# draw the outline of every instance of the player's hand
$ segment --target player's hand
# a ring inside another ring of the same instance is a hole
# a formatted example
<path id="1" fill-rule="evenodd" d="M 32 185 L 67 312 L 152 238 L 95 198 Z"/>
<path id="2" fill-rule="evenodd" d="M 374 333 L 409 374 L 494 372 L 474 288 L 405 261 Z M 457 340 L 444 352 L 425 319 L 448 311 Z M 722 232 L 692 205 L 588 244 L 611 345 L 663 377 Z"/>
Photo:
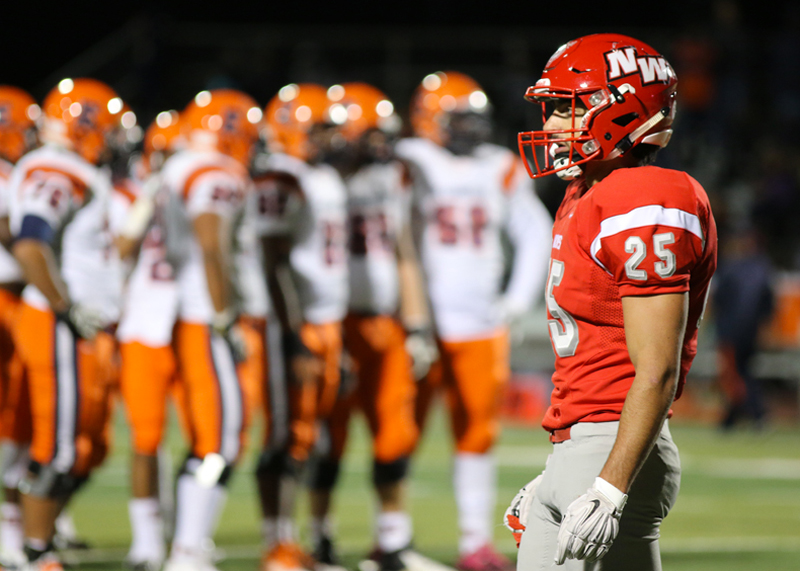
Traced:
<path id="1" fill-rule="evenodd" d="M 567 559 L 577 559 L 591 562 L 602 558 L 611 546 L 619 531 L 619 521 L 628 496 L 603 479 L 598 477 L 592 487 L 587 492 L 569 505 L 563 518 L 558 535 L 555 562 L 559 566 Z"/>
<path id="2" fill-rule="evenodd" d="M 511 531 L 516 542 L 518 548 L 520 544 L 522 535 L 526 528 L 526 524 L 532 503 L 535 496 L 536 490 L 543 477 L 542 473 L 521 488 L 511 502 L 510 506 L 506 510 L 503 519 L 504 526 Z"/>
<path id="3" fill-rule="evenodd" d="M 407 331 L 405 344 L 405 348 L 412 362 L 412 370 L 415 380 L 419 381 L 428 373 L 433 363 L 437 360 L 439 356 L 437 348 L 430 331 L 426 329 L 411 329 Z"/>
<path id="4" fill-rule="evenodd" d="M 224 311 L 215 313 L 212 323 L 212 328 L 215 333 L 223 337 L 229 346 L 235 363 L 242 363 L 247 359 L 248 351 L 244 335 L 237 323 L 238 316 L 231 310 L 229 309 Z"/>
<path id="5" fill-rule="evenodd" d="M 107 320 L 103 313 L 97 309 L 80 303 L 74 303 L 65 311 L 56 313 L 56 318 L 61 321 L 67 324 L 68 326 L 77 337 L 88 340 L 93 339 L 107 324 Z"/>

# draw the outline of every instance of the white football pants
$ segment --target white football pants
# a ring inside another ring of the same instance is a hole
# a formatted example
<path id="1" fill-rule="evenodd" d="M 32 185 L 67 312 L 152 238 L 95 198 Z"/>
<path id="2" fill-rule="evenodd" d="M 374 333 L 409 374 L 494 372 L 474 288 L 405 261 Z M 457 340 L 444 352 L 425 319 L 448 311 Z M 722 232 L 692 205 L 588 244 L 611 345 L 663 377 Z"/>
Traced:
<path id="1" fill-rule="evenodd" d="M 666 421 L 651 453 L 629 491 L 628 500 L 621 517 L 619 534 L 609 550 L 601 560 L 593 563 L 569 559 L 561 566 L 556 566 L 554 562 L 558 532 L 563 513 L 572 502 L 587 491 L 599 474 L 609 455 L 617 434 L 619 422 L 579 423 L 572 427 L 570 440 L 556 444 L 534 498 L 519 549 L 517 571 L 662 571 L 658 538 L 661 522 L 675 503 L 680 485 L 680 460 Z"/>

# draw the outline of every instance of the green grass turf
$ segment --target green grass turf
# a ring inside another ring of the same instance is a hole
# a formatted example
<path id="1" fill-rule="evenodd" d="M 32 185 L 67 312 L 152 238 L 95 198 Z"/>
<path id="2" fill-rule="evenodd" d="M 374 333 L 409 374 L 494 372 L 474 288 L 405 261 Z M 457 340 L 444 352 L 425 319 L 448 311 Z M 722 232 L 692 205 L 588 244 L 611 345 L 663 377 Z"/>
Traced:
<path id="1" fill-rule="evenodd" d="M 673 422 L 672 432 L 681 451 L 684 470 L 679 501 L 662 527 L 663 568 L 689 571 L 800 570 L 800 427 L 780 428 L 757 434 L 740 431 L 722 434 L 709 427 Z M 81 569 L 118 570 L 129 541 L 127 461 L 130 447 L 122 414 L 117 415 L 114 452 L 70 507 L 80 533 L 98 549 L 81 555 Z M 456 515 L 450 476 L 451 442 L 443 413 L 439 412 L 432 420 L 413 465 L 410 494 L 417 549 L 450 565 L 455 562 L 457 539 Z M 356 420 L 335 502 L 339 547 L 345 563 L 352 567 L 371 548 L 373 542 L 371 528 L 373 497 L 369 483 L 370 470 L 369 443 L 362 423 Z M 253 448 L 232 482 L 230 493 L 215 541 L 229 556 L 218 566 L 226 571 L 256 570 L 259 552 L 259 518 L 252 473 L 256 452 Z M 506 505 L 520 486 L 542 470 L 549 447 L 545 433 L 537 427 L 505 427 L 497 452 L 500 469 L 495 537 L 499 548 L 513 557 L 516 551 L 510 535 L 499 522 Z M 180 435 L 173 429 L 169 444 L 177 465 L 183 453 Z M 301 528 L 307 508 L 304 498 L 300 505 Z M 260 442 L 259 426 L 254 426 L 252 442 Z"/>

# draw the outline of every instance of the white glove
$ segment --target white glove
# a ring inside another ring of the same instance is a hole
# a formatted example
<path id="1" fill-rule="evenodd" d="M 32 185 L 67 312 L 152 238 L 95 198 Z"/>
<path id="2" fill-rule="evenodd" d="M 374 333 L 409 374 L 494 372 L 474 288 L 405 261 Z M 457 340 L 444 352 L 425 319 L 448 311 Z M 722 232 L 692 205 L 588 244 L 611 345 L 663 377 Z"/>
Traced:
<path id="1" fill-rule="evenodd" d="M 136 199 L 128 210 L 127 216 L 119 233 L 121 236 L 131 240 L 140 240 L 144 235 L 149 225 L 153 215 L 155 207 L 155 197 L 161 185 L 159 177 L 153 174 L 145 183 L 140 194 Z"/>
<path id="2" fill-rule="evenodd" d="M 513 499 L 504 514 L 503 522 L 505 527 L 511 531 L 516 541 L 517 547 L 519 547 L 523 531 L 525 531 L 529 513 L 538 486 L 543 478 L 543 474 L 542 473 L 522 487 Z"/>
<path id="3" fill-rule="evenodd" d="M 628 496 L 600 477 L 597 477 L 593 485 L 587 492 L 569 505 L 563 518 L 558 535 L 555 563 L 560 566 L 567 558 L 589 561 L 595 561 L 603 557 L 610 547 L 619 532 L 619 521 Z"/>
<path id="4" fill-rule="evenodd" d="M 503 323 L 510 325 L 520 318 L 526 311 L 527 307 L 516 300 L 508 296 L 503 296 L 498 300 L 496 305 L 498 313 Z"/>
<path id="5" fill-rule="evenodd" d="M 430 333 L 425 330 L 410 330 L 407 334 L 405 345 L 406 350 L 412 361 L 412 370 L 415 380 L 419 381 L 427 374 L 431 366 L 438 358 L 438 351 Z"/>
<path id="6" fill-rule="evenodd" d="M 65 322 L 77 337 L 88 340 L 93 339 L 107 324 L 107 320 L 101 311 L 95 308 L 78 303 L 74 303 L 64 312 L 56 314 L 57 319 Z"/>
<path id="7" fill-rule="evenodd" d="M 213 331 L 225 339 L 229 346 L 235 363 L 243 363 L 247 358 L 248 352 L 243 333 L 237 323 L 237 315 L 229 308 L 221 312 L 215 312 L 212 323 L 212 327 Z"/>

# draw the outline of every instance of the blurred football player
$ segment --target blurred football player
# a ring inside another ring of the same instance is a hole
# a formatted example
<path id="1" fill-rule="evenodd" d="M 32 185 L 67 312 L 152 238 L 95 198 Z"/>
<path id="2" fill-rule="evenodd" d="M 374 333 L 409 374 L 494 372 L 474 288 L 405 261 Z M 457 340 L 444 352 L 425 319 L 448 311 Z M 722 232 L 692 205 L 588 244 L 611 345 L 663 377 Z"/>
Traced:
<path id="1" fill-rule="evenodd" d="M 291 84 L 283 87 L 267 106 L 265 112 L 271 153 L 255 178 L 259 218 L 258 222 L 269 290 L 279 332 L 277 342 L 270 345 L 282 355 L 271 360 L 269 390 L 266 396 L 269 422 L 267 440 L 257 468 L 257 477 L 262 507 L 265 550 L 262 566 L 266 571 L 307 570 L 314 564 L 298 547 L 294 524 L 295 502 L 300 475 L 315 442 L 318 420 L 327 416 L 333 407 L 340 381 L 341 323 L 347 309 L 348 289 L 346 235 L 346 190 L 337 170 L 322 161 L 330 148 L 335 133 L 325 116 L 328 103 L 325 87 L 314 84 Z"/>
<path id="2" fill-rule="evenodd" d="M 115 334 L 122 307 L 122 294 L 127 271 L 118 249 L 118 236 L 126 219 L 128 211 L 138 192 L 136 183 L 127 175 L 127 166 L 130 161 L 138 128 L 135 114 L 123 100 L 119 111 L 120 103 L 115 100 L 110 106 L 110 110 L 114 111 L 115 123 L 108 136 L 108 155 L 103 159 L 102 168 L 111 174 L 111 192 L 108 198 L 102 232 L 102 240 L 82 247 L 82 268 L 98 277 L 93 285 L 92 305 L 99 309 L 106 320 L 105 326 L 94 339 L 97 385 L 102 388 L 106 403 L 103 415 L 98 416 L 97 422 L 105 425 L 98 431 L 104 435 L 104 447 L 109 448 L 111 415 L 115 398 L 119 392 L 119 349 Z M 90 546 L 85 540 L 79 537 L 71 515 L 67 509 L 62 509 L 55 523 L 54 543 L 57 549 L 86 549 Z"/>
<path id="3" fill-rule="evenodd" d="M 345 83 L 328 89 L 330 121 L 340 126 L 337 135 L 344 138 L 337 163 L 344 177 L 348 194 L 350 308 L 344 322 L 345 348 L 352 359 L 356 382 L 337 402 L 327 424 L 329 448 L 315 464 L 311 481 L 312 537 L 315 560 L 330 565 L 336 564 L 329 514 L 332 490 L 337 480 L 352 412 L 358 408 L 365 414 L 373 440 L 373 480 L 379 503 L 374 527 L 376 544 L 372 557 L 382 570 L 398 571 L 408 566 L 405 560 L 420 560 L 423 556 L 411 552 L 412 524 L 407 508 L 405 483 L 410 454 L 415 447 L 418 433 L 414 418 L 414 403 L 416 388 L 412 362 L 406 350 L 407 332 L 414 336 L 430 332 L 427 303 L 409 223 L 411 191 L 407 173 L 402 163 L 394 159 L 392 147 L 399 133 L 401 122 L 391 101 L 379 89 L 364 83 Z M 417 355 L 417 369 L 421 366 L 422 356 Z"/>
<path id="4" fill-rule="evenodd" d="M 166 231 L 163 211 L 165 196 L 161 189 L 160 170 L 167 158 L 185 146 L 186 138 L 182 132 L 178 113 L 166 111 L 159 114 L 145 132 L 141 157 L 134 165 L 132 178 L 141 181 L 138 194 L 117 237 L 120 254 L 135 261 L 127 283 L 121 321 L 116 335 L 120 343 L 121 366 L 120 385 L 132 433 L 131 486 L 131 499 L 128 506 L 132 535 L 131 547 L 126 561 L 132 569 L 160 569 L 166 556 L 164 523 L 161 505 L 158 454 L 165 427 L 167 397 L 176 377 L 176 366 L 172 344 L 172 333 L 178 310 L 178 294 L 173 265 L 168 258 L 166 248 Z"/>
<path id="5" fill-rule="evenodd" d="M 716 264 L 717 234 L 707 195 L 687 173 L 650 166 L 658 150 L 669 142 L 675 113 L 677 77 L 665 58 L 650 46 L 633 38 L 614 33 L 580 37 L 561 46 L 549 59 L 539 80 L 525 92 L 527 99 L 542 106 L 544 128 L 519 134 L 520 149 L 534 178 L 554 173 L 571 182 L 556 216 L 546 294 L 549 330 L 556 358 L 551 403 L 542 421 L 554 447 L 544 472 L 521 490 L 506 513 L 506 522 L 521 539 L 517 568 L 526 570 L 571 569 L 660 570 L 659 525 L 676 500 L 680 478 L 680 461 L 666 421 L 673 401 L 680 393 L 696 351 L 697 331 Z"/>
<path id="6" fill-rule="evenodd" d="M 169 557 L 164 567 L 166 571 L 214 570 L 206 545 L 210 541 L 225 498 L 225 486 L 241 453 L 248 420 L 248 410 L 237 365 L 245 358 L 245 348 L 237 326 L 239 311 L 233 267 L 235 238 L 252 184 L 247 170 L 260 129 L 262 111 L 251 97 L 237 90 L 219 89 L 199 92 L 182 113 L 181 119 L 188 147 L 167 159 L 160 174 L 167 196 L 166 212 L 168 256 L 172 256 L 178 295 L 178 319 L 173 335 L 178 374 L 185 391 L 187 421 L 192 440 L 190 450 L 177 481 L 175 532 Z"/>
<path id="7" fill-rule="evenodd" d="M 41 110 L 31 95 L 16 86 L 0 86 L 0 440 L 0 473 L 3 479 L 4 497 L 0 510 L 0 549 L 2 561 L 24 561 L 22 524 L 17 485 L 27 469 L 28 454 L 31 432 L 28 387 L 24 381 L 20 362 L 13 345 L 13 325 L 19 305 L 24 282 L 21 270 L 10 252 L 12 240 L 9 225 L 9 197 L 7 193 L 7 182 L 14 164 L 38 144 L 35 123 L 41 116 Z"/>
<path id="8" fill-rule="evenodd" d="M 442 387 L 446 392 L 456 449 L 453 478 L 460 532 L 458 567 L 464 571 L 497 571 L 509 569 L 512 563 L 493 547 L 496 466 L 491 452 L 499 432 L 499 403 L 509 375 L 509 324 L 533 306 L 543 290 L 553 220 L 537 197 L 518 157 L 507 149 L 488 142 L 492 132 L 491 110 L 487 95 L 473 79 L 459 72 L 436 72 L 425 77 L 412 97 L 410 117 L 416 137 L 399 141 L 396 153 L 410 164 L 415 186 L 415 206 L 421 223 L 420 249 L 441 357 L 439 368 Z M 503 289 L 504 271 L 503 232 L 508 238 L 513 249 L 507 286 Z M 424 420 L 429 399 L 422 386 L 418 417 Z"/>
<path id="9" fill-rule="evenodd" d="M 27 281 L 14 335 L 30 388 L 33 428 L 29 470 L 19 487 L 21 493 L 26 555 L 31 568 L 61 568 L 52 550 L 54 522 L 61 509 L 107 453 L 108 387 L 100 358 L 102 350 L 97 334 L 114 319 L 105 295 L 98 295 L 98 286 L 114 286 L 102 283 L 113 270 L 113 256 L 108 257 L 108 266 L 97 261 L 114 250 L 109 227 L 110 178 L 96 166 L 108 160 L 110 137 L 117 125 L 123 102 L 109 86 L 94 79 L 63 79 L 45 98 L 40 136 L 44 146 L 25 155 L 15 166 L 9 184 L 11 195 L 11 229 L 16 238 L 12 249 Z"/>

